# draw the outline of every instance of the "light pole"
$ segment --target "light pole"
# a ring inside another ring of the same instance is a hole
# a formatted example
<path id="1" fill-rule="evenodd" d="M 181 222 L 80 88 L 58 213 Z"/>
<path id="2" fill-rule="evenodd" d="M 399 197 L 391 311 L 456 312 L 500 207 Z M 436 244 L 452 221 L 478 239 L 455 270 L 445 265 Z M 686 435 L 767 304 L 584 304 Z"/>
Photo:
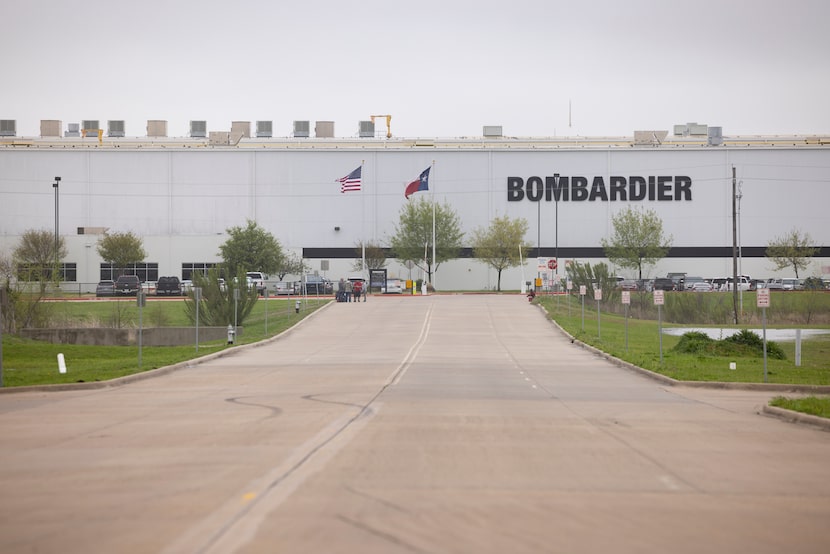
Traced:
<path id="1" fill-rule="evenodd" d="M 55 194 L 55 253 L 54 251 L 55 259 L 54 271 L 58 273 L 59 265 L 59 186 L 61 179 L 60 175 L 54 178 L 55 181 L 52 186 L 53 186 Z"/>
<path id="2" fill-rule="evenodd" d="M 558 188 L 559 173 L 554 173 L 554 185 L 555 217 L 555 256 L 554 254 L 555 262 L 555 280 L 557 287 L 557 292 L 559 292 L 559 288 L 558 269 L 559 265 L 558 246 L 558 202 L 559 186 Z"/>

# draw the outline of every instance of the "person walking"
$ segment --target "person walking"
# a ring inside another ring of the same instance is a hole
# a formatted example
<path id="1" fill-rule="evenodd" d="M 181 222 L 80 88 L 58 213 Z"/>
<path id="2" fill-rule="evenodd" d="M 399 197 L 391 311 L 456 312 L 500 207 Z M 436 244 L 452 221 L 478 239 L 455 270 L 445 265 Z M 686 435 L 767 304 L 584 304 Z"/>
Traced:
<path id="1" fill-rule="evenodd" d="M 353 288 L 352 281 L 348 280 L 346 280 L 345 285 L 345 290 L 346 302 L 351 302 L 352 300 L 352 294 Z"/>

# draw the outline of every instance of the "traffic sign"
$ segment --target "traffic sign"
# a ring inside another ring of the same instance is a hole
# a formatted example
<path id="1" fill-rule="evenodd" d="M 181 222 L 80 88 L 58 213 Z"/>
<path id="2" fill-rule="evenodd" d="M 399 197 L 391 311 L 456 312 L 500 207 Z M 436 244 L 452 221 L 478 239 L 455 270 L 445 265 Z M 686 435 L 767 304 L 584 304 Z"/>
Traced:
<path id="1" fill-rule="evenodd" d="M 558 264 L 556 258 L 551 258 L 553 259 L 548 260 L 547 265 L 548 269 L 554 270 L 557 269 Z"/>
<path id="2" fill-rule="evenodd" d="M 759 288 L 756 292 L 756 307 L 761 308 L 766 308 L 770 307 L 770 289 L 764 288 Z"/>
<path id="3" fill-rule="evenodd" d="M 621 300 L 623 305 L 630 305 L 630 291 L 624 290 L 626 291 L 621 291 Z"/>
<path id="4" fill-rule="evenodd" d="M 653 291 L 654 295 L 654 305 L 660 306 L 664 305 L 664 291 L 662 290 L 655 290 Z"/>

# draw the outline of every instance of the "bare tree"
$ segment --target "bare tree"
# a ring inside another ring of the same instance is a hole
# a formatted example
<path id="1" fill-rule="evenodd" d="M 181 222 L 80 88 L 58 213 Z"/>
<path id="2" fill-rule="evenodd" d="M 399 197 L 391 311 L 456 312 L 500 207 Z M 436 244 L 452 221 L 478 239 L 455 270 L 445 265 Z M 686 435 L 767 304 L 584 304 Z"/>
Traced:
<path id="1" fill-rule="evenodd" d="M 795 277 L 799 278 L 799 269 L 804 270 L 809 266 L 811 259 L 819 249 L 811 245 L 812 239 L 809 234 L 801 232 L 794 228 L 782 236 L 776 238 L 769 243 L 765 254 L 775 265 L 777 269 L 782 269 L 788 267 L 792 267 L 795 272 Z"/>

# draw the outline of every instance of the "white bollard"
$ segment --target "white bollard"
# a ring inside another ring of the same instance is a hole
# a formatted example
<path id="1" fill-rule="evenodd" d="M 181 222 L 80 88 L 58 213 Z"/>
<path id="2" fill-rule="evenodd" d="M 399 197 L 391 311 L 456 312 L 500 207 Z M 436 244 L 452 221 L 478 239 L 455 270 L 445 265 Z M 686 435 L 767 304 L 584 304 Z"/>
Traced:
<path id="1" fill-rule="evenodd" d="M 58 353 L 57 355 L 57 359 L 58 363 L 59 373 L 64 374 L 67 372 L 64 355 L 63 353 Z"/>

